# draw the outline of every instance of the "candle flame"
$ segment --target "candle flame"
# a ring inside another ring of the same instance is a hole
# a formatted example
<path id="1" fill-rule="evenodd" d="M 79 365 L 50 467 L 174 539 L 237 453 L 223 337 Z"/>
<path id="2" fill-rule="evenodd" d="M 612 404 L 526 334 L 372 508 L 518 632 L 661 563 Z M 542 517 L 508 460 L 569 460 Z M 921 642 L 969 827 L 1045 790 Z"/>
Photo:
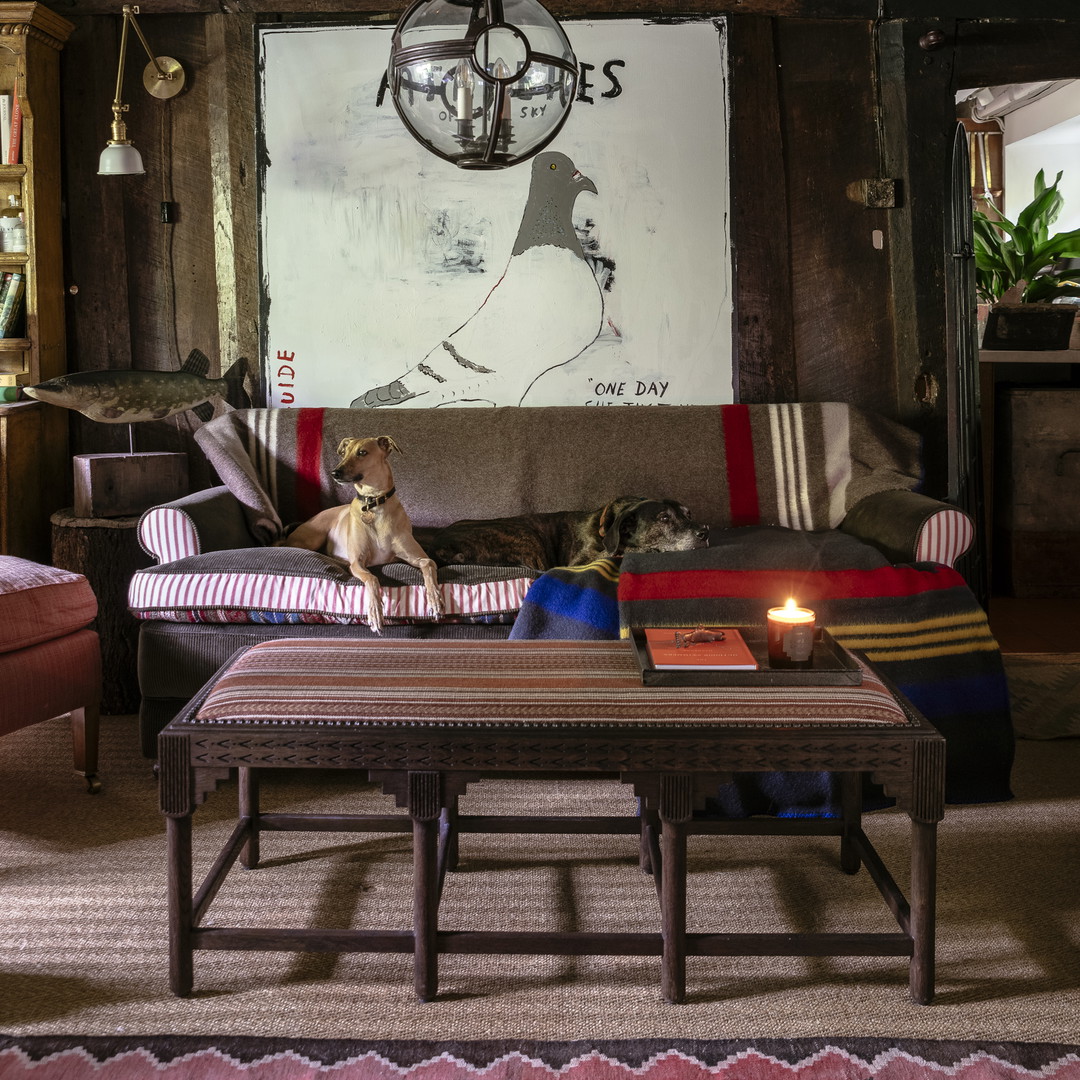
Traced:
<path id="1" fill-rule="evenodd" d="M 793 597 L 789 597 L 785 605 L 785 610 L 789 612 L 795 611 L 797 606 L 795 599 Z"/>

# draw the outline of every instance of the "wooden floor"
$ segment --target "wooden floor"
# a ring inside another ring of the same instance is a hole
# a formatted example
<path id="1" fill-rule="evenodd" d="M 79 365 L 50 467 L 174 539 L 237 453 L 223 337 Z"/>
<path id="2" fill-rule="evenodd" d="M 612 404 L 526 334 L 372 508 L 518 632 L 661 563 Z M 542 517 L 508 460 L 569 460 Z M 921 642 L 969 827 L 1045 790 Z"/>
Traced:
<path id="1" fill-rule="evenodd" d="M 1003 653 L 1068 652 L 1080 652 L 1080 600 L 1061 598 L 1036 599 L 1005 597 L 993 597 L 990 602 L 989 620 L 992 630 Z"/>

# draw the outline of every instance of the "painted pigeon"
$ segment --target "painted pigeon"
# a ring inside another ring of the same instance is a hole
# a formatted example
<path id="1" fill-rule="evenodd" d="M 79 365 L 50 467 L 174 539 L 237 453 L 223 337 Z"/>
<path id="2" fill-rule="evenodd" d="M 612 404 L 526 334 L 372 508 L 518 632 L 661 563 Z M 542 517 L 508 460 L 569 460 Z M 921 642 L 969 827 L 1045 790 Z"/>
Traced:
<path id="1" fill-rule="evenodd" d="M 518 405 L 534 381 L 544 372 L 573 360 L 598 337 L 603 323 L 603 297 L 574 230 L 571 214 L 580 191 L 598 192 L 592 181 L 578 172 L 572 160 L 560 152 L 544 152 L 534 157 L 528 198 L 510 259 L 503 273 L 475 313 L 427 354 L 424 360 L 390 383 L 364 393 L 350 404 L 356 409 L 398 405 L 408 401 L 425 408 L 443 405 Z"/>

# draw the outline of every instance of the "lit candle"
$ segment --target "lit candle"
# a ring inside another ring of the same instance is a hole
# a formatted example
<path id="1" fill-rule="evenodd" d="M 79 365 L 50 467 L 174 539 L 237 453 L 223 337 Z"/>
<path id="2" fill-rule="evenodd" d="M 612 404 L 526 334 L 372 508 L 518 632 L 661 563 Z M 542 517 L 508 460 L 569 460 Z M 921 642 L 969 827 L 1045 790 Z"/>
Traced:
<path id="1" fill-rule="evenodd" d="M 793 598 L 789 598 L 784 606 L 769 609 L 767 613 L 767 632 L 769 663 L 772 668 L 807 668 L 812 666 L 814 633 L 816 616 L 813 610 L 798 606 Z"/>

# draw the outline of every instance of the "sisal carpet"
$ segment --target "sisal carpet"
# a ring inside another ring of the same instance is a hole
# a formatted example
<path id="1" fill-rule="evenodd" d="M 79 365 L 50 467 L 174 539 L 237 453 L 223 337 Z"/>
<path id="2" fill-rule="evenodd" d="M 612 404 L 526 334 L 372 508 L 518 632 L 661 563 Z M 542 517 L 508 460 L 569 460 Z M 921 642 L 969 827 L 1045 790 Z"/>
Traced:
<path id="1" fill-rule="evenodd" d="M 950 807 L 940 830 L 937 998 L 931 1007 L 909 1001 L 902 958 L 690 958 L 687 1004 L 671 1006 L 660 998 L 656 958 L 448 956 L 441 961 L 441 1000 L 419 1005 L 412 996 L 410 956 L 202 952 L 196 955 L 196 995 L 177 1001 L 168 992 L 163 825 L 149 764 L 139 755 L 134 717 L 107 717 L 102 722 L 102 794 L 90 798 L 66 768 L 70 753 L 66 723 L 53 720 L 0 739 L 0 1032 L 32 1038 L 0 1058 L 0 1077 L 53 1078 L 31 1067 L 30 1047 L 61 1047 L 48 1038 L 79 1036 L 86 1047 L 131 1036 L 160 1037 L 195 1054 L 230 1033 L 272 1040 L 352 1040 L 358 1056 L 373 1045 L 429 1048 L 501 1040 L 534 1046 L 661 1040 L 700 1061 L 727 1061 L 728 1040 L 786 1039 L 788 1066 L 820 1056 L 822 1039 L 862 1063 L 815 1076 L 922 1076 L 920 1072 L 884 1072 L 876 1039 L 926 1057 L 934 1044 L 955 1064 L 977 1046 L 999 1046 L 1002 1070 L 969 1075 L 1013 1076 L 1058 1060 L 1080 1037 L 1080 739 L 1020 741 L 1011 802 Z M 470 835 L 462 839 L 462 868 L 448 880 L 440 925 L 453 929 L 477 920 L 504 928 L 654 929 L 657 904 L 651 880 L 637 870 L 635 838 Z M 827 838 L 692 838 L 691 929 L 791 931 L 895 928 L 865 871 L 850 878 L 837 870 L 835 841 Z M 233 872 L 210 912 L 215 923 L 295 925 L 409 927 L 411 862 L 407 835 L 284 835 L 264 838 L 265 870 Z M 280 772 L 263 784 L 266 809 L 387 808 L 375 789 L 340 775 Z M 553 783 L 526 787 L 529 807 L 539 800 L 568 813 L 634 812 L 630 796 L 615 783 Z M 235 783 L 212 795 L 194 817 L 199 876 L 232 826 Z M 866 828 L 902 886 L 906 881 L 907 819 L 892 810 L 867 815 Z M 521 800 L 510 784 L 487 782 L 469 792 L 470 813 Z M 1055 1044 L 1024 1061 L 1009 1044 Z M 268 1044 L 254 1043 L 235 1060 L 251 1063 Z M 96 1059 L 85 1047 L 77 1056 L 82 1065 Z M 505 1075 L 529 1076 L 519 1061 Z"/>

